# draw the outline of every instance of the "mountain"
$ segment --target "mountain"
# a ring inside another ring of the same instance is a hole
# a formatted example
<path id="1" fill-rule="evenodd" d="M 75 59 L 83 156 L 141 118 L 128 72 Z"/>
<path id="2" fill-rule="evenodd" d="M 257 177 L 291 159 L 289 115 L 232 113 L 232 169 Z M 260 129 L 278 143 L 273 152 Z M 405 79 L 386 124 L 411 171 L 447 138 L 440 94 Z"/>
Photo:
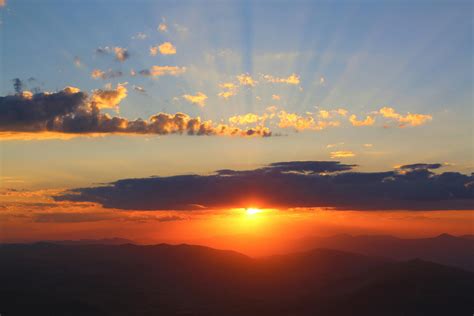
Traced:
<path id="1" fill-rule="evenodd" d="M 136 242 L 128 239 L 113 237 L 114 238 L 92 239 L 69 240 L 49 240 L 44 242 L 49 243 L 67 245 L 95 245 L 93 244 L 100 245 L 115 245 L 132 244 L 136 244 Z"/>
<path id="2" fill-rule="evenodd" d="M 438 236 L 430 238 L 408 239 L 404 239 L 391 236 L 376 236 L 372 235 L 362 236 L 339 235 L 328 237 L 308 237 L 297 241 L 290 247 L 293 249 L 308 250 L 317 247 L 322 247 L 365 254 L 371 256 L 377 256 L 401 260 L 421 259 L 451 266 L 459 267 L 467 270 L 474 271 L 474 239 L 469 237 L 470 235 L 458 237 L 447 234 L 442 234 Z"/>
<path id="3" fill-rule="evenodd" d="M 305 252 L 261 258 L 252 258 L 236 252 L 191 245 L 170 245 L 166 244 L 143 246 L 129 244 L 119 245 L 70 245 L 44 243 L 0 245 L 0 312 L 5 315 L 236 315 L 471 315 L 474 289 L 474 273 L 421 260 L 399 262 L 382 258 L 329 249 L 314 249 Z"/>

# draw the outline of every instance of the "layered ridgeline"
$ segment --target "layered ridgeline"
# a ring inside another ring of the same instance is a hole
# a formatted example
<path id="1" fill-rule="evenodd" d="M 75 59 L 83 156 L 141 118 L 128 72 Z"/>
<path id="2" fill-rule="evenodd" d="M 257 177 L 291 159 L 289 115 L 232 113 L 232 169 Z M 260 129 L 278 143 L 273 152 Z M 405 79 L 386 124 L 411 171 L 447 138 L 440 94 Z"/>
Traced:
<path id="1" fill-rule="evenodd" d="M 85 241 L 84 243 L 65 243 L 5 244 L 0 247 L 0 312 L 5 315 L 316 315 L 470 315 L 473 307 L 474 276 L 472 272 L 419 259 L 400 261 L 329 249 L 315 249 L 303 252 L 255 259 L 236 252 L 219 250 L 201 246 L 160 244 L 148 246 L 128 244 L 100 244 Z"/>

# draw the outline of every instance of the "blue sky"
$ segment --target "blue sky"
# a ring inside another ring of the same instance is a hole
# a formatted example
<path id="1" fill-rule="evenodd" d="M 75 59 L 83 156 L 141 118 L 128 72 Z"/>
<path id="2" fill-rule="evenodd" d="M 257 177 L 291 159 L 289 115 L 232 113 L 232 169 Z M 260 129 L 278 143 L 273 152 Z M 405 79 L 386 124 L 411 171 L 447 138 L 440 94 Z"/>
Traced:
<path id="1" fill-rule="evenodd" d="M 343 108 L 361 120 L 384 107 L 390 107 L 402 116 L 412 112 L 433 118 L 418 126 L 398 127 L 395 121 L 377 116 L 374 126 L 354 127 L 340 116 L 341 125 L 320 130 L 307 129 L 296 131 L 269 125 L 275 132 L 284 136 L 265 138 L 245 138 L 141 135 L 137 136 L 112 135 L 97 137 L 79 137 L 68 140 L 6 140 L 1 143 L 3 176 L 22 178 L 24 186 L 66 187 L 113 180 L 119 177 L 211 171 L 222 168 L 248 168 L 275 161 L 296 160 L 330 160 L 333 151 L 352 152 L 344 161 L 359 164 L 363 170 L 389 169 L 398 164 L 421 162 L 447 163 L 446 168 L 471 173 L 473 166 L 472 118 L 472 3 L 468 1 L 364 1 L 356 3 L 352 1 L 150 1 L 8 1 L 0 10 L 1 70 L 0 94 L 4 96 L 13 93 L 12 78 L 20 78 L 30 90 L 36 87 L 52 93 L 70 85 L 86 92 L 127 82 L 128 95 L 120 102 L 119 115 L 115 109 L 104 109 L 108 113 L 132 120 L 140 117 L 145 119 L 158 112 L 173 113 L 182 112 L 218 123 L 228 123 L 229 117 L 251 113 L 262 116 L 269 106 L 304 117 L 322 110 L 330 111 Z M 179 76 L 130 76 L 130 71 L 148 69 L 154 65 L 183 67 L 187 70 Z M 235 96 L 225 99 L 217 95 L 223 90 L 218 85 L 228 82 L 238 83 L 237 75 L 247 74 L 258 82 L 253 86 L 239 86 Z M 96 54 L 98 47 L 122 47 L 129 51 L 130 57 L 122 62 L 115 60 L 113 54 Z M 176 49 L 176 54 L 150 56 L 149 48 L 169 41 Z M 122 76 L 106 80 L 90 78 L 93 69 L 121 71 Z M 207 96 L 204 107 L 188 102 L 183 95 L 196 95 L 200 92 Z M 272 83 L 263 76 L 285 79 L 293 74 L 299 77 L 299 84 Z M 161 22 L 168 27 L 165 33 L 157 29 Z M 146 93 L 138 92 L 134 87 L 145 88 Z M 147 38 L 137 39 L 139 33 Z"/>

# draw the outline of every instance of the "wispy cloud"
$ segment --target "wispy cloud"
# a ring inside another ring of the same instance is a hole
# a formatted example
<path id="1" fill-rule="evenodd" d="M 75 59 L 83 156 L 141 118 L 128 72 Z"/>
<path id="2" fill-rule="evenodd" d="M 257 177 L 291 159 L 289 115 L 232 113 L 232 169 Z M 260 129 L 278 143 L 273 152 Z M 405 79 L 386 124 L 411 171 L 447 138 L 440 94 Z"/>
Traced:
<path id="1" fill-rule="evenodd" d="M 186 67 L 172 66 L 161 66 L 155 65 L 150 67 L 150 69 L 141 70 L 139 73 L 142 75 L 147 76 L 151 76 L 156 77 L 163 76 L 167 75 L 176 76 L 180 75 L 186 72 Z"/>
<path id="2" fill-rule="evenodd" d="M 338 158 L 348 158 L 353 157 L 356 155 L 351 151 L 344 150 L 342 151 L 334 151 L 330 153 L 330 157 L 333 159 Z"/>
<path id="3" fill-rule="evenodd" d="M 197 94 L 195 95 L 191 95 L 187 94 L 183 95 L 183 98 L 189 102 L 197 105 L 201 107 L 205 107 L 205 103 L 208 98 L 205 94 L 201 92 L 197 92 Z"/>
<path id="4" fill-rule="evenodd" d="M 299 76 L 295 74 L 291 74 L 291 75 L 285 78 L 286 77 L 275 77 L 271 75 L 263 75 L 263 79 L 268 82 L 273 83 L 284 83 L 292 85 L 296 85 L 300 84 L 300 78 Z"/>

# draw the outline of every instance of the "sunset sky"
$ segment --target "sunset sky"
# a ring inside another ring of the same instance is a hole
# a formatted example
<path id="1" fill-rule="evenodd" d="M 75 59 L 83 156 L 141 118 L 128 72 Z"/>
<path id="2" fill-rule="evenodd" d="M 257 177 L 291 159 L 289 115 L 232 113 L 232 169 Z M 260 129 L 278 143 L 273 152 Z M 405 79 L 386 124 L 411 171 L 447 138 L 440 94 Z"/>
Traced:
<path id="1" fill-rule="evenodd" d="M 412 236 L 472 233 L 474 190 L 473 94 L 472 5 L 469 1 L 408 2 L 368 1 L 357 4 L 351 1 L 137 1 L 26 1 L 0 0 L 0 182 L 0 240 L 25 240 L 96 238 L 117 236 L 145 242 L 214 242 L 218 237 L 223 247 L 233 247 L 238 236 L 252 236 L 260 241 L 342 233 Z"/>

